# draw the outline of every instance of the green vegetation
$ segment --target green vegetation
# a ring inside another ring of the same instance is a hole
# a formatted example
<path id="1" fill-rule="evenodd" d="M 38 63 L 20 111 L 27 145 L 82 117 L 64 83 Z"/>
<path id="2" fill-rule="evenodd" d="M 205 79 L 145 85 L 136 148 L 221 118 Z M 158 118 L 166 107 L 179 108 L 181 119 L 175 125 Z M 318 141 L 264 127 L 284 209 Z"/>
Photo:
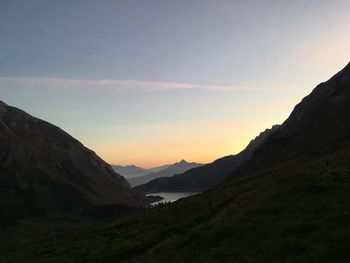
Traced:
<path id="1" fill-rule="evenodd" d="M 238 175 L 217 188 L 198 196 L 180 200 L 173 204 L 161 206 L 135 215 L 83 228 L 77 232 L 3 250 L 1 258 L 10 262 L 54 262 L 271 262 L 348 262 L 350 255 L 350 205 L 350 152 L 339 152 L 312 160 L 294 160 L 248 175 Z"/>

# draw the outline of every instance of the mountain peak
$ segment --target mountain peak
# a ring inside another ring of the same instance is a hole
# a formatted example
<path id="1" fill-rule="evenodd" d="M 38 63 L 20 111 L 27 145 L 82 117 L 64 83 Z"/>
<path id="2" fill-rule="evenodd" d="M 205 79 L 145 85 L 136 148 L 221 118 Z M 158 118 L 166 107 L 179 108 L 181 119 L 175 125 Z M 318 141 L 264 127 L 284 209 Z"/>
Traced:
<path id="1" fill-rule="evenodd" d="M 177 163 L 181 164 L 185 164 L 189 163 L 185 160 L 183 159 L 179 162 Z"/>

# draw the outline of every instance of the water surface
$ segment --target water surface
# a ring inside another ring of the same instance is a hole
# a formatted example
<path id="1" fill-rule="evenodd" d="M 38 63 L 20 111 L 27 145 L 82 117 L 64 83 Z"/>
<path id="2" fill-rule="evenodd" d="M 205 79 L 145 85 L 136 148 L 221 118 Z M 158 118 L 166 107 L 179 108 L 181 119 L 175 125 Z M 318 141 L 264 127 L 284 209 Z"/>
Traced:
<path id="1" fill-rule="evenodd" d="M 164 198 L 164 199 L 161 200 L 156 202 L 153 202 L 152 205 L 155 205 L 160 203 L 169 202 L 173 202 L 179 200 L 177 199 L 188 197 L 194 195 L 199 194 L 199 192 L 161 192 L 157 193 L 153 193 L 148 195 L 156 196 L 160 196 Z"/>

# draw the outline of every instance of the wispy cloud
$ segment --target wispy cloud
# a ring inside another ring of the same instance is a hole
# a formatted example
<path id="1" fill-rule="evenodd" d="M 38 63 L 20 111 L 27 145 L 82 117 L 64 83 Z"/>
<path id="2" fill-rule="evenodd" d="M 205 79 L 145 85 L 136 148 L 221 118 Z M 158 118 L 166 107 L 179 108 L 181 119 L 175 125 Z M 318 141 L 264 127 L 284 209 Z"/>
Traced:
<path id="1" fill-rule="evenodd" d="M 140 80 L 130 80 L 108 79 L 99 80 L 77 79 L 51 78 L 40 78 L 18 77 L 0 77 L 0 88 L 13 87 L 37 87 L 51 89 L 72 89 L 95 90 L 106 90 L 111 91 L 132 90 L 149 91 L 172 90 L 201 89 L 211 91 L 283 91 L 291 89 L 287 86 L 277 85 L 267 87 L 263 86 L 225 85 L 211 85 L 187 83 L 167 82 Z"/>

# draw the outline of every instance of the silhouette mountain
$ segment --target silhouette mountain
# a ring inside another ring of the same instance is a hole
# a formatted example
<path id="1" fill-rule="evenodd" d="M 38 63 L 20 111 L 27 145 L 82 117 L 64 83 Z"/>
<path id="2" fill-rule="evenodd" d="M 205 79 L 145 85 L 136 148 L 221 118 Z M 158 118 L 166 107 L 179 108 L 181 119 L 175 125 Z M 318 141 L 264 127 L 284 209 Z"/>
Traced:
<path id="1" fill-rule="evenodd" d="M 273 127 L 273 132 L 268 132 L 268 139 L 265 140 L 266 136 L 262 140 L 254 142 L 254 139 L 244 151 L 235 156 L 228 156 L 207 165 L 170 178 L 162 178 L 150 181 L 148 184 L 138 186 L 135 189 L 141 192 L 176 191 L 193 191 L 213 187 L 225 178 L 236 169 L 245 163 L 250 157 L 254 156 L 254 158 L 240 169 L 246 172 L 259 168 L 267 167 L 273 163 L 280 162 L 297 157 L 307 156 L 309 154 L 323 154 L 331 150 L 346 139 L 349 135 L 350 125 L 350 109 L 348 106 L 350 99 L 350 91 L 349 87 L 350 75 L 350 62 L 346 67 L 329 80 L 320 84 L 307 96 L 297 105 L 287 120 L 279 127 L 277 126 Z M 262 146 L 260 142 L 265 142 Z"/>
<path id="2" fill-rule="evenodd" d="M 231 173 L 235 169 L 248 160 L 270 134 L 278 130 L 279 126 L 275 125 L 271 129 L 267 129 L 249 143 L 247 147 L 243 151 L 236 155 L 232 155 L 221 158 L 211 163 L 195 168 L 189 170 L 181 174 L 177 174 L 171 177 L 166 177 L 155 179 L 145 184 L 137 186 L 134 189 L 138 191 L 146 193 L 170 191 L 201 191 L 215 186 Z"/>
<path id="3" fill-rule="evenodd" d="M 126 178 L 126 179 L 139 176 L 145 175 L 149 173 L 150 171 L 146 169 L 133 165 L 121 166 L 123 165 L 112 165 L 113 170 L 114 170 L 119 174 Z"/>
<path id="4" fill-rule="evenodd" d="M 190 169 L 201 166 L 203 165 L 198 163 L 192 162 L 188 162 L 184 160 L 182 160 L 176 163 L 175 163 L 160 171 L 148 174 L 143 176 L 137 177 L 135 177 L 127 179 L 131 186 L 133 187 L 139 185 L 144 184 L 154 179 L 164 177 L 168 177 L 173 176 L 173 175 L 182 173 Z"/>
<path id="5" fill-rule="evenodd" d="M 166 164 L 160 166 L 149 168 L 148 169 L 140 167 L 133 165 L 122 166 L 120 165 L 112 165 L 112 168 L 119 174 L 128 179 L 135 177 L 139 177 L 145 175 L 153 173 L 156 173 L 165 169 L 172 165 L 170 164 Z"/>
<path id="6" fill-rule="evenodd" d="M 327 81 L 320 84 L 296 106 L 290 115 L 277 131 L 271 135 L 253 156 L 250 161 L 239 170 L 246 172 L 268 167 L 275 163 L 282 162 L 292 159 L 299 158 L 306 158 L 310 155 L 314 156 L 323 155 L 336 150 L 347 146 L 346 142 L 350 140 L 350 62 L 346 67 Z"/>
<path id="7" fill-rule="evenodd" d="M 85 147 L 78 141 L 59 128 L 49 123 L 34 117 L 17 108 L 6 105 L 4 102 L 0 102 L 0 218 L 21 218 L 42 216 L 77 211 L 92 206 L 116 204 L 135 205 L 142 205 L 145 201 L 145 197 L 132 190 L 125 179 L 113 171 L 111 167 L 93 152 Z"/>

